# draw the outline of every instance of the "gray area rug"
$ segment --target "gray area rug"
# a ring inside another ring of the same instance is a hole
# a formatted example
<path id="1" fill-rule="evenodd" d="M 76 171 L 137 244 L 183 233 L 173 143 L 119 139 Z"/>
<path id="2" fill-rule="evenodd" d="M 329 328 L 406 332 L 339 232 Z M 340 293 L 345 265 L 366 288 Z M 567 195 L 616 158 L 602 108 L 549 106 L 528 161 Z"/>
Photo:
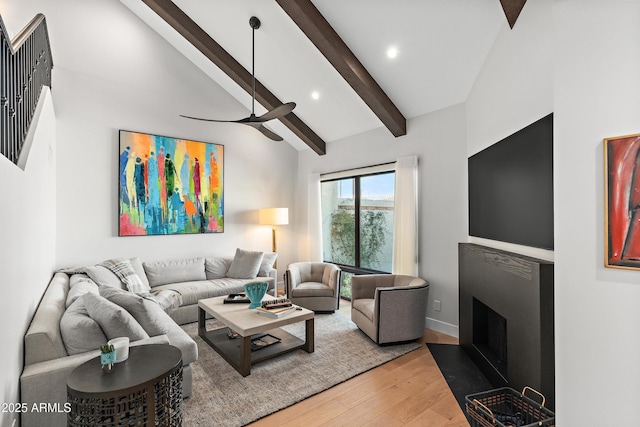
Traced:
<path id="1" fill-rule="evenodd" d="M 315 318 L 315 352 L 310 354 L 299 350 L 253 365 L 249 376 L 243 377 L 197 335 L 197 323 L 184 325 L 183 329 L 197 342 L 199 353 L 198 361 L 192 364 L 193 374 L 193 395 L 183 403 L 183 423 L 184 427 L 201 426 L 233 427 L 245 425 L 293 404 L 420 347 L 417 343 L 380 347 L 373 342 L 348 319 L 340 314 L 318 314 Z M 304 322 L 282 328 L 304 340 Z M 223 325 L 215 320 L 208 320 L 208 329 Z"/>

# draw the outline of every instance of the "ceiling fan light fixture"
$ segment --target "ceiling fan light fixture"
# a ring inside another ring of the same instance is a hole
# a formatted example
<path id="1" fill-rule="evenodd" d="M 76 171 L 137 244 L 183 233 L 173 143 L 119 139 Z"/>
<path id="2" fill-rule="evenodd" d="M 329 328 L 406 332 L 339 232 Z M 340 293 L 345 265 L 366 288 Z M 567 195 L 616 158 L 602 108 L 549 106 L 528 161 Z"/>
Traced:
<path id="1" fill-rule="evenodd" d="M 222 120 L 208 119 L 182 115 L 180 116 L 186 118 L 204 121 L 214 122 L 237 123 L 247 125 L 255 129 L 271 140 L 277 141 L 281 141 L 284 139 L 266 127 L 263 123 L 274 119 L 278 119 L 290 113 L 296 106 L 295 102 L 290 102 L 282 104 L 274 108 L 260 116 L 255 116 L 255 37 L 255 30 L 259 29 L 261 25 L 259 18 L 252 16 L 249 21 L 250 26 L 252 29 L 252 86 L 251 95 L 252 99 L 251 112 L 250 116 L 239 120 Z"/>

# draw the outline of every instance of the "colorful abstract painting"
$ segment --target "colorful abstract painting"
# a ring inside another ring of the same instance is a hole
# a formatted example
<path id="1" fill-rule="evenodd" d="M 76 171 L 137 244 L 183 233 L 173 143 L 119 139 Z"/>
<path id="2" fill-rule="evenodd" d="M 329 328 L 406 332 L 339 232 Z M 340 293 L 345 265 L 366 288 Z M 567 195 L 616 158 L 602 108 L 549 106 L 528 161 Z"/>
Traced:
<path id="1" fill-rule="evenodd" d="M 223 182 L 224 146 L 215 144 L 120 130 L 119 149 L 119 236 L 184 234 L 205 233 L 218 233 L 224 231 L 224 201 Z"/>
<path id="2" fill-rule="evenodd" d="M 640 269 L 640 134 L 604 139 L 605 173 L 605 227 L 606 231 L 605 240 L 605 266 L 610 267 L 636 269 Z"/>

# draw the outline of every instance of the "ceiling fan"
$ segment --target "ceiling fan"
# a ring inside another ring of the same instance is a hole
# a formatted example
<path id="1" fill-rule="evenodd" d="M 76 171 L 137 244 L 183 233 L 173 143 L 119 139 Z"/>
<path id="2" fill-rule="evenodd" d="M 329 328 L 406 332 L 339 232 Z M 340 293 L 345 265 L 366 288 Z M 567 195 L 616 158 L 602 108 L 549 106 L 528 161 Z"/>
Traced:
<path id="1" fill-rule="evenodd" d="M 290 102 L 280 105 L 260 116 L 256 116 L 254 112 L 255 98 L 255 30 L 261 27 L 261 22 L 257 17 L 252 16 L 249 21 L 252 31 L 252 108 L 250 116 L 239 120 L 222 120 L 208 119 L 181 115 L 179 116 L 191 119 L 213 122 L 238 123 L 248 125 L 259 131 L 267 137 L 275 141 L 281 141 L 284 139 L 262 124 L 273 119 L 278 119 L 290 113 L 296 106 L 295 102 Z"/>

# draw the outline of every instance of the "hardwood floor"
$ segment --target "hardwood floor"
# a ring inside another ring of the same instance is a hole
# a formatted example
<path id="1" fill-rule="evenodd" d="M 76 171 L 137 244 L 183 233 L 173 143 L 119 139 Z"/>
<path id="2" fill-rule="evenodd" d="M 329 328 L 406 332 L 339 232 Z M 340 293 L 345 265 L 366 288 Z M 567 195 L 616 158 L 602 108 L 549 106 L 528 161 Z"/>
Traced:
<path id="1" fill-rule="evenodd" d="M 468 423 L 429 351 L 426 346 L 420 348 L 383 365 L 362 374 L 251 424 L 252 427 L 292 426 L 423 426 L 458 426 L 469 427 Z M 457 344 L 457 339 L 428 329 L 418 342 L 427 343 Z M 350 303 L 342 301 L 339 314 L 350 317 Z"/>

